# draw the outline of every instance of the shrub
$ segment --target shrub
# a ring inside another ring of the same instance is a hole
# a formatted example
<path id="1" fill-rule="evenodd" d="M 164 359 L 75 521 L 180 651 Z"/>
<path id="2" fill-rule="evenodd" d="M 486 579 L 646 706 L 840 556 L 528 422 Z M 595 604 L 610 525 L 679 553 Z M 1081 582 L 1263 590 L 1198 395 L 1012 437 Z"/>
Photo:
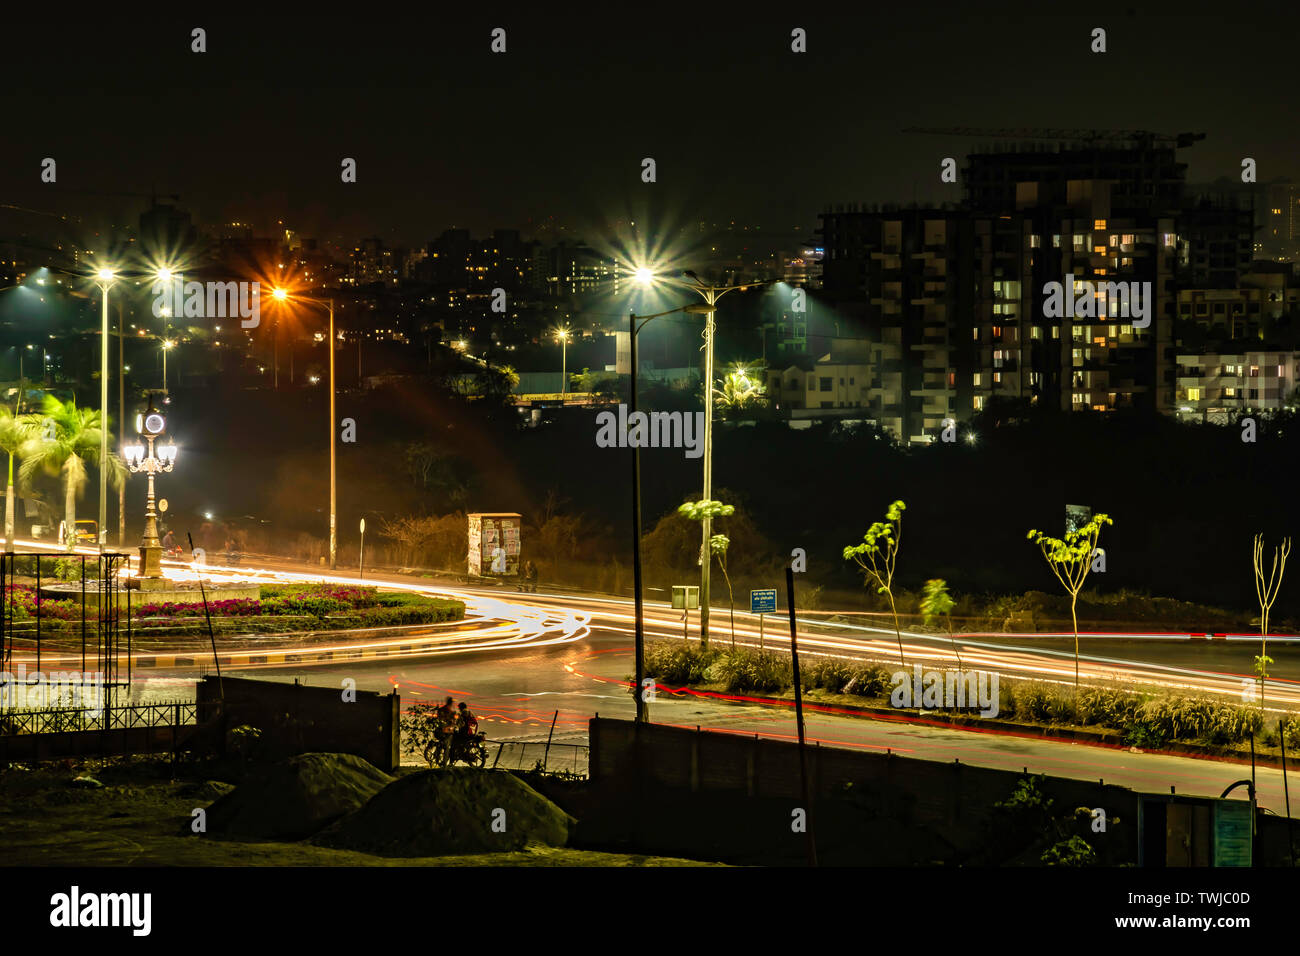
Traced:
<path id="1" fill-rule="evenodd" d="M 770 652 L 739 651 L 722 653 L 706 672 L 706 677 L 711 681 L 723 682 L 729 691 L 747 693 L 780 692 L 793 685 L 792 667 L 789 658 Z"/>
<path id="2" fill-rule="evenodd" d="M 647 674 L 655 677 L 658 681 L 679 684 L 704 683 L 706 671 L 721 653 L 715 648 L 704 649 L 697 644 L 672 641 L 650 643 L 645 653 L 645 669 Z"/>
<path id="3" fill-rule="evenodd" d="M 868 698 L 879 698 L 888 696 L 893 684 L 890 670 L 882 666 L 873 664 L 860 664 L 853 668 L 849 679 L 844 686 L 843 692 Z"/>
<path id="4" fill-rule="evenodd" d="M 1086 725 L 1098 725 L 1121 729 L 1138 721 L 1143 699 L 1141 695 L 1111 688 L 1086 688 L 1079 693 L 1077 710 L 1079 723 Z"/>
<path id="5" fill-rule="evenodd" d="M 1010 713 L 1022 720 L 1044 723 L 1057 723 L 1070 722 L 1075 719 L 1075 711 L 1073 699 L 1052 686 L 1035 682 L 1024 682 L 1012 686 L 1009 696 Z"/>
<path id="6" fill-rule="evenodd" d="M 1289 750 L 1300 750 L 1300 717 L 1292 717 L 1283 724 L 1283 731 L 1285 743 Z"/>
<path id="7" fill-rule="evenodd" d="M 805 688 L 822 688 L 839 694 L 853 677 L 853 666 L 848 662 L 831 658 L 818 658 L 806 664 L 801 675 Z"/>

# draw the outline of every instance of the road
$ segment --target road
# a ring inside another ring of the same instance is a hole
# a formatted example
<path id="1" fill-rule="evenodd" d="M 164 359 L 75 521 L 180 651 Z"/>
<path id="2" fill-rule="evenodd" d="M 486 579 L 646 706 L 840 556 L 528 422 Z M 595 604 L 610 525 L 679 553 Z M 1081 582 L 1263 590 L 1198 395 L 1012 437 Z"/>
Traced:
<path id="1" fill-rule="evenodd" d="M 632 603 L 625 599 L 573 594 L 521 594 L 510 589 L 443 586 L 405 576 L 371 573 L 364 582 L 453 595 L 463 599 L 483 626 L 505 629 L 484 645 L 428 643 L 409 655 L 323 663 L 227 665 L 222 673 L 325 684 L 353 677 L 360 689 L 401 692 L 404 705 L 451 696 L 469 701 L 492 740 L 546 741 L 553 718 L 555 744 L 585 744 L 587 722 L 593 714 L 630 718 L 635 709 L 626 683 L 632 672 Z M 1148 791 L 1218 796 L 1227 785 L 1249 775 L 1249 767 L 1237 764 L 874 719 L 812 712 L 807 717 L 809 740 L 819 745 L 891 751 L 904 756 L 1098 780 Z M 1093 634 L 1082 638 L 1081 669 L 1084 679 L 1137 683 L 1232 695 L 1236 700 L 1259 644 L 1246 640 L 1195 640 Z M 958 635 L 957 648 L 966 667 L 991 668 L 1006 676 L 1073 682 L 1073 638 L 1022 634 Z M 661 689 L 650 715 L 657 722 L 780 739 L 795 739 L 794 717 L 790 707 L 725 702 Z M 899 649 L 892 628 L 800 617 L 800 653 L 896 662 Z M 198 669 L 213 670 L 198 647 L 192 665 L 156 667 L 146 675 L 137 667 L 132 700 L 187 699 Z M 1267 693 L 1269 702 L 1300 704 L 1300 643 L 1272 638 L 1269 653 L 1277 659 Z M 904 648 L 909 660 L 942 667 L 955 665 L 948 636 L 904 631 Z M 647 639 L 682 640 L 681 614 L 658 601 L 646 604 Z M 1257 769 L 1259 803 L 1279 814 L 1287 811 L 1281 771 Z M 288 569 L 207 569 L 205 577 L 323 578 L 319 573 Z M 788 618 L 768 618 L 761 641 L 767 647 L 788 647 Z M 736 644 L 757 647 L 760 639 L 756 618 L 737 614 Z M 728 618 L 715 612 L 713 640 L 731 642 Z M 342 633 L 335 640 L 348 647 L 361 645 Z M 331 576 L 332 580 L 355 581 L 349 574 Z"/>

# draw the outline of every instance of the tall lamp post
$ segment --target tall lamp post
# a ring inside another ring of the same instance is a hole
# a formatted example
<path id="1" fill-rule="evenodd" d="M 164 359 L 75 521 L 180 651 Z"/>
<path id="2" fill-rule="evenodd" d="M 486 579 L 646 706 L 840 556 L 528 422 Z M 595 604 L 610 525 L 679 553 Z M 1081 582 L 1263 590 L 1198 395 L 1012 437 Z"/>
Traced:
<path id="1" fill-rule="evenodd" d="M 138 444 L 125 447 L 123 453 L 128 469 L 133 473 L 145 472 L 147 476 L 147 497 L 145 526 L 140 548 L 140 563 L 139 586 L 143 591 L 162 588 L 165 581 L 161 568 L 161 544 L 158 537 L 155 486 L 155 474 L 172 472 L 177 454 L 176 446 L 172 442 L 160 448 L 154 447 L 165 432 L 166 424 L 164 416 L 155 410 L 151 399 L 148 409 L 137 418 L 137 433 L 147 443 L 147 447 Z"/>
<path id="2" fill-rule="evenodd" d="M 164 338 L 161 344 L 163 373 L 163 392 L 167 393 L 167 355 L 168 351 L 175 347 L 175 341 Z"/>
<path id="3" fill-rule="evenodd" d="M 712 486 L 712 439 L 715 318 L 717 301 L 728 292 L 769 285 L 784 281 L 779 278 L 751 281 L 722 286 L 707 284 L 694 271 L 681 271 L 679 276 L 687 281 L 683 285 L 699 294 L 704 300 L 704 305 L 685 310 L 705 315 L 704 425 L 703 448 L 703 501 L 711 500 Z M 699 600 L 701 643 L 707 645 L 709 629 L 712 517 L 706 513 L 702 520 L 702 540 L 700 554 L 701 578 Z M 655 280 L 654 273 L 648 269 L 639 268 L 635 270 L 638 283 L 646 286 Z"/>
<path id="4" fill-rule="evenodd" d="M 562 370 L 561 395 L 567 394 L 567 339 L 571 330 L 567 327 L 563 327 L 557 330 L 556 335 L 562 345 Z"/>
<path id="5" fill-rule="evenodd" d="M 335 386 L 335 331 L 334 298 L 316 299 L 303 296 L 291 296 L 286 290 L 278 288 L 273 290 L 273 298 L 279 301 L 295 300 L 327 308 L 329 324 L 328 334 L 329 352 L 329 404 L 330 478 L 329 536 L 329 569 L 336 569 L 337 549 L 336 502 L 336 431 L 335 408 L 336 395 Z"/>
<path id="6" fill-rule="evenodd" d="M 100 366 L 101 388 L 100 392 L 101 428 L 101 443 L 99 465 L 98 547 L 101 554 L 104 549 L 106 530 L 108 438 L 108 344 L 109 334 L 108 311 L 108 293 L 115 280 L 113 269 L 103 268 L 97 272 L 97 283 L 101 289 L 102 309 L 101 332 L 101 361 Z M 75 529 L 69 529 L 69 533 L 75 535 Z"/>
<path id="7" fill-rule="evenodd" d="M 633 555 L 635 626 L 635 722 L 642 723 L 648 720 L 644 698 L 644 626 L 641 548 L 642 524 L 640 482 L 640 444 L 632 444 L 632 489 L 634 550 Z M 638 360 L 637 338 L 642 328 L 652 320 L 667 315 L 683 312 L 698 313 L 707 307 L 695 305 L 689 305 L 647 316 L 639 316 L 631 312 L 629 321 L 630 337 L 630 380 L 629 417 L 638 410 Z M 637 278 L 645 284 L 650 280 L 640 269 Z"/>

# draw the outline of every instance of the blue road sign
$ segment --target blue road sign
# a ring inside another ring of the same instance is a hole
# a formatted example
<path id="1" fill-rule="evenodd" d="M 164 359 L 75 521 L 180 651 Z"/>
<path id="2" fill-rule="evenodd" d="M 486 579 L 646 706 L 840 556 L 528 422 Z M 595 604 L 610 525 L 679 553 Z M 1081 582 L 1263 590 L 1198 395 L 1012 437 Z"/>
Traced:
<path id="1" fill-rule="evenodd" d="M 751 590 L 751 613 L 763 614 L 776 612 L 777 593 L 776 589 L 763 589 L 761 590 Z"/>

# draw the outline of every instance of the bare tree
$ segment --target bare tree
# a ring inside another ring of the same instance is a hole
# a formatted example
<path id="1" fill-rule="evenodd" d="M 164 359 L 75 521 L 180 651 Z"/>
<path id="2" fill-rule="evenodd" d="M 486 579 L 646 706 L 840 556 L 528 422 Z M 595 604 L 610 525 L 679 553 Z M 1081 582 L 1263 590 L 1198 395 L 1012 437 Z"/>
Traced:
<path id="1" fill-rule="evenodd" d="M 1267 677 L 1267 665 L 1273 661 L 1267 656 L 1267 641 L 1269 614 L 1279 592 L 1287 560 L 1291 547 L 1291 538 L 1285 538 L 1279 548 L 1275 548 L 1271 568 L 1265 577 L 1263 561 L 1264 538 L 1261 532 L 1255 536 L 1253 550 L 1253 566 L 1257 596 L 1261 610 L 1260 624 L 1261 630 L 1261 653 L 1256 659 L 1256 671 L 1259 676 L 1260 688 L 1260 706 L 1262 711 L 1264 704 L 1265 681 Z"/>

